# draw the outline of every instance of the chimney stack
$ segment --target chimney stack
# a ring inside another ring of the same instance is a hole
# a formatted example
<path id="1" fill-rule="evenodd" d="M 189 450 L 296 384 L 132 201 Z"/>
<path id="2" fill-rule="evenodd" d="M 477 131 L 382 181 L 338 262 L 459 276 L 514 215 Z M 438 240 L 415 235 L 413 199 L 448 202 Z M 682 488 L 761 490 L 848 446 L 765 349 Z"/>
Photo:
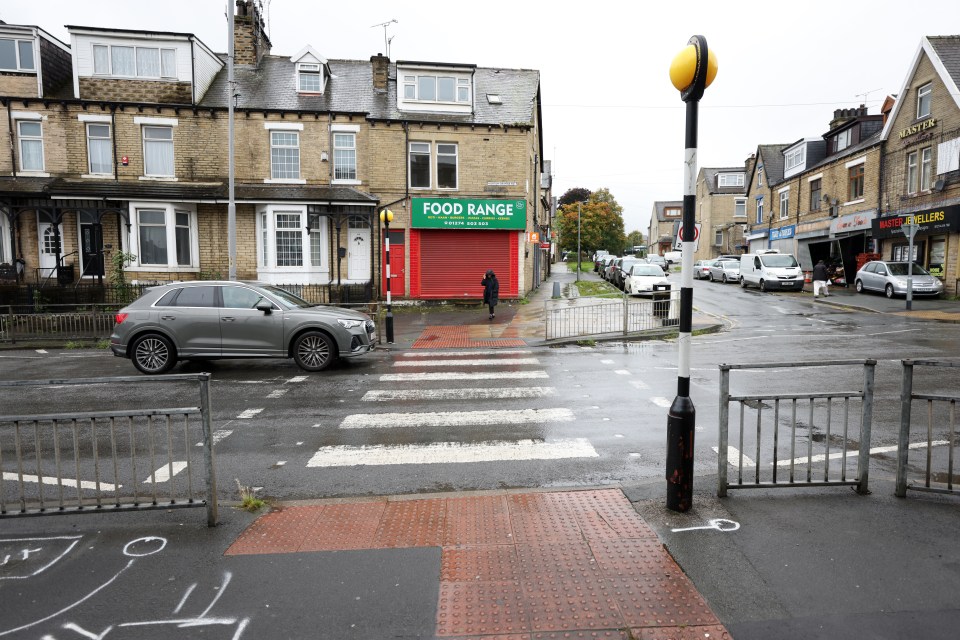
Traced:
<path id="1" fill-rule="evenodd" d="M 859 117 L 866 116 L 868 110 L 865 105 L 861 104 L 858 108 L 844 109 L 835 109 L 833 118 L 829 124 L 829 129 L 831 130 L 843 124 Z"/>
<path id="2" fill-rule="evenodd" d="M 237 65 L 258 65 L 263 56 L 270 54 L 271 44 L 267 36 L 263 20 L 259 13 L 259 0 L 236 0 L 236 12 L 233 31 L 234 35 L 234 60 Z"/>
<path id="3" fill-rule="evenodd" d="M 378 91 L 387 91 L 388 73 L 390 58 L 380 53 L 376 55 L 371 57 L 370 61 L 372 65 L 373 83 L 374 89 Z"/>

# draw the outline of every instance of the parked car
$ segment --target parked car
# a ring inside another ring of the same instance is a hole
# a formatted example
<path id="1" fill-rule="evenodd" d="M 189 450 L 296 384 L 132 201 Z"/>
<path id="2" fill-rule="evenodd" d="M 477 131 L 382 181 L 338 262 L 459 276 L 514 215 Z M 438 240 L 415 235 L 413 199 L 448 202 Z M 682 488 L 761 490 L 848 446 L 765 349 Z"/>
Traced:
<path id="1" fill-rule="evenodd" d="M 612 283 L 620 289 L 623 290 L 625 286 L 625 278 L 634 264 L 645 263 L 643 259 L 631 257 L 623 257 L 617 264 Z"/>
<path id="2" fill-rule="evenodd" d="M 605 261 L 600 274 L 603 279 L 611 283 L 612 272 L 615 266 L 617 260 L 621 258 L 618 256 L 610 256 L 609 260 Z"/>
<path id="3" fill-rule="evenodd" d="M 908 262 L 878 261 L 867 262 L 855 275 L 855 288 L 858 293 L 865 291 L 883 291 L 888 298 L 907 293 Z M 922 266 L 914 264 L 912 268 L 912 283 L 913 295 L 930 295 L 938 297 L 943 293 L 943 283 L 936 277 L 929 274 Z"/>
<path id="4" fill-rule="evenodd" d="M 773 250 L 762 251 L 740 255 L 740 287 L 755 286 L 762 291 L 767 291 L 775 289 L 802 291 L 804 284 L 804 276 L 799 264 L 793 254 L 781 254 Z"/>
<path id="5" fill-rule="evenodd" d="M 354 310 L 312 304 L 276 286 L 253 282 L 217 281 L 193 281 L 172 283 L 151 288 L 138 299 L 117 312 L 110 347 L 115 356 L 130 358 L 136 369 L 145 374 L 161 374 L 169 370 L 180 360 L 234 358 L 292 358 L 301 369 L 312 372 L 324 370 L 339 358 L 354 357 L 370 352 L 375 347 L 375 325 L 367 315 Z"/>
<path id="6" fill-rule="evenodd" d="M 656 254 L 651 255 L 647 256 L 647 262 L 661 267 L 665 272 L 668 268 L 668 264 L 664 257 Z"/>
<path id="7" fill-rule="evenodd" d="M 682 251 L 668 251 L 663 254 L 663 257 L 668 264 L 676 264 L 682 262 Z"/>
<path id="8" fill-rule="evenodd" d="M 625 286 L 624 291 L 629 295 L 638 295 L 651 294 L 654 289 L 654 285 L 669 285 L 669 281 L 664 271 L 658 265 L 645 263 L 639 263 L 632 266 L 630 271 L 625 279 Z"/>
<path id="9" fill-rule="evenodd" d="M 722 259 L 712 262 L 709 268 L 709 277 L 710 281 L 719 281 L 723 283 L 734 282 L 738 282 L 740 275 L 740 264 L 739 260 L 727 260 Z"/>
<path id="10" fill-rule="evenodd" d="M 607 267 L 617 256 L 612 255 L 608 254 L 608 255 L 601 256 L 599 260 L 597 274 L 603 279 L 605 279 L 605 271 Z"/>
<path id="11" fill-rule="evenodd" d="M 694 263 L 693 279 L 708 279 L 710 266 L 714 261 L 712 260 L 699 260 Z"/>

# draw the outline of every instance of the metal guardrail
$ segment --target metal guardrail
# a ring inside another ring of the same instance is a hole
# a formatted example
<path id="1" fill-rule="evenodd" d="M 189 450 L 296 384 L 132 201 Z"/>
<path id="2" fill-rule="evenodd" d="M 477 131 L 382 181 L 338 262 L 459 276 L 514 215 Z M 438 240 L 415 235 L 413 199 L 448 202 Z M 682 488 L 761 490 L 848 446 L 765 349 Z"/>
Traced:
<path id="1" fill-rule="evenodd" d="M 956 395 L 928 394 L 913 393 L 914 366 L 946 368 L 960 368 L 960 362 L 906 359 L 902 361 L 903 373 L 901 392 L 901 423 L 898 444 L 896 492 L 897 497 L 905 497 L 908 490 L 959 495 L 960 491 L 954 484 L 954 455 L 957 438 L 956 405 L 960 397 Z M 912 420 L 912 405 L 914 400 L 926 401 L 927 409 L 924 475 L 922 486 L 908 481 L 908 456 L 911 446 L 909 439 Z M 946 416 L 946 440 L 935 440 L 935 403 L 946 409 L 947 416 L 940 414 L 936 416 L 939 420 Z M 941 470 L 945 462 L 946 472 L 934 472 L 934 448 L 939 445 L 947 445 L 946 460 L 938 459 Z"/>
<path id="2" fill-rule="evenodd" d="M 11 305 L 0 308 L 0 342 L 10 342 L 51 339 L 71 340 L 76 339 L 96 339 L 109 337 L 113 329 L 115 318 L 115 313 L 123 305 L 113 304 L 92 304 L 86 309 L 77 310 L 76 305 L 44 305 L 40 312 L 33 311 L 23 312 Z"/>
<path id="3" fill-rule="evenodd" d="M 719 444 L 718 449 L 718 496 L 725 497 L 729 489 L 854 485 L 861 494 L 868 494 L 869 458 L 876 359 L 790 363 L 720 364 Z M 837 391 L 818 393 L 803 393 L 730 395 L 730 371 L 735 370 L 846 366 L 859 365 L 863 367 L 863 388 L 859 391 Z M 729 445 L 729 406 L 731 402 L 739 403 L 739 423 L 736 452 Z M 861 400 L 859 432 L 851 436 L 849 429 L 851 398 Z M 789 440 L 784 444 L 781 432 L 781 402 L 789 403 L 789 435 Z M 805 425 L 797 421 L 798 405 L 801 401 L 808 404 L 808 420 Z M 842 436 L 834 427 L 835 404 L 842 404 Z M 756 413 L 756 430 L 747 434 L 746 408 Z M 857 458 L 856 479 L 847 479 L 847 461 L 853 457 Z M 732 452 L 738 477 L 734 483 L 728 482 L 728 467 Z M 815 428 L 822 427 L 824 445 L 814 454 Z M 773 421 L 765 423 L 763 419 L 766 402 L 773 402 Z M 838 478 L 831 467 L 831 460 L 840 458 Z M 782 467 L 790 468 L 786 479 L 778 470 Z M 755 457 L 750 461 L 745 452 L 748 445 Z M 858 441 L 857 453 L 851 453 L 851 444 Z M 753 468 L 745 477 L 744 468 Z M 806 453 L 798 458 L 798 442 L 800 451 Z M 839 448 L 839 453 L 831 452 L 831 448 Z"/>
<path id="4" fill-rule="evenodd" d="M 209 373 L 144 377 L 124 377 L 29 381 L 0 381 L 0 391 L 44 386 L 110 384 L 120 387 L 129 383 L 145 384 L 199 382 L 199 406 L 189 407 L 26 415 L 0 415 L 0 518 L 78 513 L 206 507 L 208 526 L 215 526 L 218 520 L 217 489 L 212 436 Z"/>
<path id="5" fill-rule="evenodd" d="M 592 298 L 571 298 L 545 301 L 545 340 L 619 333 L 624 335 L 678 325 L 680 290 L 658 293 L 652 299 L 640 300 L 625 296 L 618 299 Z"/>

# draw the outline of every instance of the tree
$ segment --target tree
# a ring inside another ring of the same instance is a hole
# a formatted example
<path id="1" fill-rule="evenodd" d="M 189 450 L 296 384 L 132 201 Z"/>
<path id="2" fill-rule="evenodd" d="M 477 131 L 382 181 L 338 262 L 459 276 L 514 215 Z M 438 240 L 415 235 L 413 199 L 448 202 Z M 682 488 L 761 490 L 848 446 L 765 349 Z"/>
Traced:
<path id="1" fill-rule="evenodd" d="M 644 237 L 641 231 L 635 230 L 627 234 L 626 241 L 626 246 L 630 247 L 642 245 L 644 244 Z"/>
<path id="2" fill-rule="evenodd" d="M 558 205 L 563 206 L 576 203 L 577 202 L 585 202 L 589 200 L 591 193 L 588 189 L 580 187 L 576 187 L 567 190 L 558 200 Z"/>
<path id="3" fill-rule="evenodd" d="M 580 246 L 584 253 L 591 254 L 598 249 L 605 249 L 613 253 L 620 253 L 625 245 L 624 226 L 622 216 L 622 208 L 606 188 L 590 193 L 586 201 L 575 201 L 566 204 L 558 208 L 558 224 L 562 241 L 561 249 L 576 251 L 578 233 L 578 202 L 579 206 Z"/>

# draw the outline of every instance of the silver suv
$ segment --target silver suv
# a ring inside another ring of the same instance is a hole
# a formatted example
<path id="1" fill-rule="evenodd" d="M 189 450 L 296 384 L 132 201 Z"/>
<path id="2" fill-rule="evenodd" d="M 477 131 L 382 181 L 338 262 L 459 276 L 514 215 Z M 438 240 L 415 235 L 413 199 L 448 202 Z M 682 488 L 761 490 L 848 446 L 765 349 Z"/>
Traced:
<path id="1" fill-rule="evenodd" d="M 116 314 L 110 349 L 116 356 L 130 358 L 137 369 L 144 374 L 160 374 L 169 371 L 179 360 L 264 357 L 273 358 L 293 358 L 299 367 L 310 372 L 322 371 L 338 358 L 359 356 L 372 350 L 375 345 L 375 326 L 369 316 L 353 310 L 312 304 L 283 289 L 262 283 L 225 281 L 196 281 L 174 283 L 150 288 L 145 294 Z"/>

